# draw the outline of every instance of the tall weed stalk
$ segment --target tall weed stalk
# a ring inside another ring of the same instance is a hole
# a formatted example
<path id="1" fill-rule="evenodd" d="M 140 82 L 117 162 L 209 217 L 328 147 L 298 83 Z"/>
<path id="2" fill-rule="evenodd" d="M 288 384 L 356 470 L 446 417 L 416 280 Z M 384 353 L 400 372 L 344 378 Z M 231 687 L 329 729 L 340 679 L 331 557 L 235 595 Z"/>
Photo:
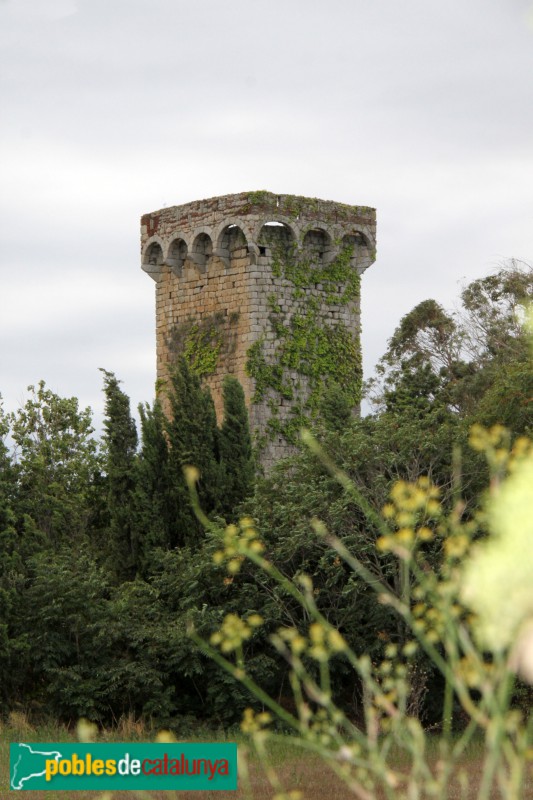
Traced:
<path id="1" fill-rule="evenodd" d="M 531 494 L 512 488 L 527 469 L 533 475 L 533 455 L 529 440 L 519 439 L 511 449 L 507 432 L 499 425 L 487 431 L 477 426 L 472 432 L 471 445 L 486 455 L 491 471 L 490 485 L 476 512 L 467 512 L 460 493 L 460 469 L 457 465 L 454 506 L 446 512 L 441 502 L 439 488 L 423 475 L 414 483 L 396 482 L 385 507 L 377 513 L 346 474 L 337 468 L 310 433 L 303 431 L 303 440 L 379 532 L 376 542 L 377 554 L 397 562 L 399 593 L 394 593 L 339 537 L 333 536 L 319 519 L 310 519 L 310 534 L 327 543 L 353 572 L 374 590 L 377 602 L 388 606 L 397 613 L 405 633 L 400 642 L 385 644 L 380 662 L 357 654 L 317 607 L 312 579 L 303 573 L 289 579 L 271 560 L 251 517 L 219 530 L 220 548 L 213 557 L 234 576 L 246 559 L 276 583 L 304 609 L 309 623 L 305 628 L 282 627 L 270 636 L 271 643 L 289 666 L 294 711 L 268 694 L 247 671 L 246 646 L 265 621 L 257 614 L 229 614 L 207 642 L 191 629 L 190 634 L 198 645 L 252 694 L 264 710 L 246 709 L 241 726 L 266 764 L 266 743 L 285 737 L 276 721 L 289 730 L 292 744 L 321 758 L 359 800 L 387 799 L 464 798 L 519 800 L 523 796 L 528 758 L 532 758 L 532 728 L 523 711 L 511 705 L 517 669 L 527 678 L 533 670 L 533 642 L 526 637 L 533 608 L 532 588 L 519 595 L 524 608 L 513 608 L 513 622 L 498 640 L 486 635 L 495 622 L 485 618 L 484 592 L 495 591 L 485 565 L 487 547 L 509 549 L 502 534 L 492 528 L 492 518 L 499 514 L 515 530 L 520 520 L 512 522 L 517 506 L 527 504 L 531 515 Z M 417 690 L 417 661 L 422 650 L 442 677 L 445 688 L 437 753 L 434 734 L 425 730 L 410 701 Z M 356 723 L 335 700 L 331 679 L 331 660 L 345 658 L 362 689 L 364 721 Z M 275 768 L 265 767 L 277 800 L 297 800 L 300 790 L 283 788 Z M 197 472 L 191 468 L 185 470 L 196 512 L 205 526 L 216 529 L 200 510 L 196 490 Z M 509 557 L 507 579 L 511 587 L 528 552 L 521 551 Z M 469 770 L 468 753 L 474 740 L 481 743 L 482 770 Z M 484 586 L 475 581 L 480 570 L 488 575 Z M 500 496 L 507 496 L 507 510 L 500 508 Z"/>

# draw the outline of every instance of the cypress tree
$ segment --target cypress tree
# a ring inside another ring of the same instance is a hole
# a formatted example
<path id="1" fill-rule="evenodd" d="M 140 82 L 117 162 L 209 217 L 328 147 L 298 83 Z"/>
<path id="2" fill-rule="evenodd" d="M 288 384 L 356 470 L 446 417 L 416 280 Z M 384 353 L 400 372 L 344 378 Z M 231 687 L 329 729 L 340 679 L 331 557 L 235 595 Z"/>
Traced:
<path id="1" fill-rule="evenodd" d="M 198 468 L 200 475 L 198 490 L 201 505 L 205 513 L 209 514 L 218 509 L 220 498 L 220 475 L 217 426 L 214 406 L 209 388 L 203 388 L 199 377 L 191 371 L 185 359 L 181 357 L 172 376 L 170 397 L 171 417 L 166 424 L 169 448 L 169 470 L 172 481 L 172 496 L 170 500 L 176 511 L 175 525 L 170 545 L 193 544 L 203 535 L 202 528 L 194 514 L 183 472 L 183 466 L 192 465 Z"/>
<path id="2" fill-rule="evenodd" d="M 230 516 L 244 499 L 249 496 L 252 490 L 253 476 L 252 446 L 248 415 L 245 403 L 244 392 L 241 385 L 237 379 L 231 376 L 226 376 L 223 383 L 224 417 L 219 439 L 221 470 L 221 487 L 222 493 L 220 508 L 223 513 Z"/>
<path id="3" fill-rule="evenodd" d="M 106 465 L 108 489 L 107 496 L 107 507 L 109 518 L 109 529 L 111 568 L 119 580 L 128 580 L 135 576 L 138 559 L 138 531 L 134 506 L 135 476 L 135 464 L 137 444 L 137 433 L 135 423 L 131 415 L 129 398 L 119 387 L 119 382 L 112 372 L 102 370 L 104 377 L 104 391 L 106 396 L 104 430 L 107 461 Z"/>
<path id="4" fill-rule="evenodd" d="M 137 523 L 142 536 L 139 540 L 139 557 L 141 564 L 141 572 L 146 573 L 150 563 L 150 554 L 154 548 L 168 549 L 171 545 L 172 533 L 175 526 L 176 510 L 172 501 L 172 489 L 169 462 L 169 452 L 167 438 L 165 432 L 165 419 L 160 403 L 156 400 L 151 408 L 148 404 L 138 405 L 141 422 L 141 447 L 137 462 L 137 475 L 135 495 L 135 504 L 137 511 Z"/>

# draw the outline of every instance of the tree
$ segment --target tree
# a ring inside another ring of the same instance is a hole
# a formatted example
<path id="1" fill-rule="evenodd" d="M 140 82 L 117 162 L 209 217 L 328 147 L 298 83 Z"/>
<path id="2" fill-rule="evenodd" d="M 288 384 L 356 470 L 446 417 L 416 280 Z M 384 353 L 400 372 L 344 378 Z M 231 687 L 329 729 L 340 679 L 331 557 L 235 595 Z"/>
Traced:
<path id="1" fill-rule="evenodd" d="M 168 444 L 165 426 L 166 421 L 160 403 L 156 400 L 151 408 L 148 404 L 138 406 L 141 422 L 141 446 L 137 461 L 136 470 L 135 504 L 139 534 L 139 562 L 143 576 L 149 568 L 152 555 L 155 548 L 169 549 L 173 540 L 176 510 L 172 501 L 173 493 Z"/>
<path id="2" fill-rule="evenodd" d="M 119 382 L 113 373 L 102 370 L 104 377 L 104 391 L 106 396 L 104 430 L 107 484 L 107 508 L 109 516 L 109 549 L 112 566 L 119 580 L 125 580 L 134 576 L 137 568 L 139 545 L 134 503 L 134 495 L 136 482 L 135 466 L 137 443 L 137 433 L 135 423 L 130 412 L 130 401 L 126 394 L 120 389 Z"/>
<path id="3" fill-rule="evenodd" d="M 349 394 L 344 390 L 342 386 L 335 382 L 328 382 L 322 393 L 320 405 L 320 416 L 324 426 L 325 430 L 342 433 L 350 423 L 353 417 L 353 401 Z"/>
<path id="4" fill-rule="evenodd" d="M 251 493 L 254 472 L 252 457 L 252 444 L 244 393 L 242 387 L 236 378 L 228 376 L 224 379 L 223 387 L 224 419 L 220 430 L 219 441 L 221 472 L 221 496 L 220 509 L 222 513 L 229 517 L 233 514 L 238 507 Z"/>
<path id="5" fill-rule="evenodd" d="M 95 473 L 100 467 L 97 443 L 93 438 L 92 415 L 89 408 L 80 411 L 77 398 L 62 398 L 53 392 L 41 381 L 37 387 L 31 386 L 27 389 L 31 394 L 24 407 L 9 416 L 12 437 L 15 444 L 15 461 L 14 465 L 17 525 L 35 531 L 48 546 L 56 546 L 65 540 L 70 542 L 86 535 L 90 524 L 91 512 L 88 489 Z"/>
<path id="6" fill-rule="evenodd" d="M 461 297 L 464 310 L 461 319 L 465 332 L 465 340 L 467 349 L 472 358 L 478 361 L 498 359 L 521 358 L 528 347 L 528 340 L 524 327 L 524 310 L 533 300 L 533 268 L 525 262 L 511 260 L 508 264 L 489 276 L 473 281 L 462 292 Z"/>
<path id="7" fill-rule="evenodd" d="M 516 434 L 525 432 L 533 382 L 527 339 L 523 323 L 525 308 L 533 298 L 533 271 L 528 265 L 513 262 L 495 273 L 466 285 L 461 296 L 462 310 L 454 314 L 449 313 L 433 300 L 424 301 L 403 317 L 390 340 L 388 348 L 376 370 L 378 376 L 367 384 L 377 407 L 393 413 L 404 410 L 423 416 L 431 409 L 454 414 L 465 420 L 482 413 L 485 425 L 505 421 Z M 511 396 L 514 411 L 510 414 L 506 399 Z"/>
<path id="8" fill-rule="evenodd" d="M 397 565 L 387 556 L 380 555 L 375 546 L 380 533 L 376 515 L 369 517 L 353 497 L 346 494 L 339 483 L 312 452 L 303 450 L 290 459 L 277 465 L 266 478 L 258 483 L 250 509 L 268 549 L 268 557 L 284 575 L 304 572 L 312 578 L 317 606 L 330 622 L 338 627 L 357 652 L 372 654 L 384 641 L 398 636 L 396 622 L 389 609 L 377 604 L 372 588 L 344 567 L 326 545 L 310 534 L 310 520 L 318 518 L 355 553 L 370 573 L 394 591 L 398 591 L 401 579 Z M 440 484 L 447 502 L 451 494 L 452 454 L 451 443 L 458 433 L 453 426 L 412 417 L 384 414 L 379 417 L 352 420 L 343 433 L 334 432 L 321 435 L 325 450 L 353 484 L 368 507 L 380 509 L 387 503 L 391 487 L 398 481 L 413 481 L 421 474 Z M 287 613 L 277 612 L 282 618 L 298 620 L 298 607 L 282 594 L 278 602 L 291 610 Z M 345 690 L 340 673 L 336 678 L 340 691 Z M 265 593 L 264 605 L 268 603 L 269 593 Z"/>
<path id="9" fill-rule="evenodd" d="M 533 394 L 533 372 L 530 353 L 530 345 L 524 323 L 526 309 L 533 301 L 533 268 L 524 263 L 512 261 L 508 266 L 487 277 L 473 282 L 461 293 L 464 312 L 462 316 L 465 333 L 465 347 L 473 364 L 479 367 L 473 376 L 468 376 L 464 384 L 471 389 L 469 411 L 475 413 L 483 424 L 503 423 L 515 434 L 531 432 L 531 405 Z"/>
<path id="10" fill-rule="evenodd" d="M 174 515 L 174 524 L 170 545 L 175 546 L 197 542 L 203 535 L 202 528 L 193 512 L 183 470 L 184 466 L 193 465 L 199 470 L 200 476 L 198 487 L 202 507 L 208 514 L 218 510 L 220 503 L 220 478 L 218 433 L 214 405 L 208 388 L 203 388 L 199 377 L 191 371 L 185 358 L 180 358 L 171 379 L 171 389 L 169 395 L 171 414 L 165 425 L 169 451 L 170 507 Z"/>
<path id="11" fill-rule="evenodd" d="M 74 550 L 68 546 L 35 554 L 29 561 L 31 581 L 26 591 L 25 604 L 31 627 L 31 660 L 33 675 L 33 694 L 55 715 L 66 718 L 88 717 L 92 719 L 100 719 L 106 707 L 106 695 L 109 691 L 109 680 L 106 670 L 105 651 L 98 640 L 98 631 L 105 626 L 105 611 L 110 589 L 108 571 L 97 563 L 86 544 Z"/>

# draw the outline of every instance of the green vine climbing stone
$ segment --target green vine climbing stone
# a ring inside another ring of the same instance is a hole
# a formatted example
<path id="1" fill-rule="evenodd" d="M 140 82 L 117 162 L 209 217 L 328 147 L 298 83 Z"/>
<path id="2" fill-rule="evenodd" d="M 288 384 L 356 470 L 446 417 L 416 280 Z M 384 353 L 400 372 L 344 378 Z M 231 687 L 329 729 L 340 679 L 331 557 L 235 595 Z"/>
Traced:
<path id="1" fill-rule="evenodd" d="M 362 372 L 359 332 L 345 322 L 351 316 L 341 313 L 349 306 L 352 312 L 360 296 L 360 276 L 353 266 L 353 247 L 346 247 L 329 263 L 324 263 L 305 251 L 299 253 L 295 247 L 275 249 L 272 254 L 272 274 L 277 279 L 279 292 L 270 294 L 267 299 L 269 327 L 276 339 L 275 356 L 266 347 L 267 331 L 248 349 L 246 371 L 256 381 L 252 404 L 266 401 L 271 415 L 266 426 L 267 437 L 283 436 L 290 442 L 295 442 L 300 428 L 317 417 L 324 388 L 327 384 L 338 385 L 355 408 L 361 400 Z M 280 415 L 280 406 L 290 402 L 290 412 Z M 281 296 L 290 302 L 280 303 Z"/>
<path id="2" fill-rule="evenodd" d="M 199 321 L 190 319 L 174 327 L 169 338 L 169 347 L 174 357 L 183 355 L 192 371 L 200 377 L 208 376 L 215 373 L 221 353 L 229 353 L 235 346 L 235 327 L 239 317 L 238 313 L 231 314 L 227 318 L 223 312 L 216 312 Z"/>

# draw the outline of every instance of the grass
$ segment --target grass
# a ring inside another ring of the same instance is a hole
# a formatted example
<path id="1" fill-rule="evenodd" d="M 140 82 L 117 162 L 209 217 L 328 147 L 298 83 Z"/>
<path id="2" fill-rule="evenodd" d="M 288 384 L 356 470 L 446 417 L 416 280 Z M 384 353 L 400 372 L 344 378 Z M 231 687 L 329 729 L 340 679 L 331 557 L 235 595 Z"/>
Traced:
<path id="1" fill-rule="evenodd" d="M 317 756 L 302 752 L 288 740 L 273 742 L 269 748 L 269 758 L 286 790 L 299 789 L 306 800 L 344 800 L 353 796 L 344 785 Z M 9 791 L 9 742 L 77 742 L 76 730 L 58 724 L 47 723 L 36 726 L 31 725 L 24 714 L 14 712 L 6 725 L 0 725 L 0 800 L 11 800 L 15 795 Z M 174 800 L 248 800 L 244 781 L 240 778 L 237 792 L 216 791 L 194 792 L 116 792 L 110 793 L 76 791 L 73 800 Z M 459 779 L 456 774 L 449 788 L 447 800 L 475 797 L 483 765 L 483 751 L 481 742 L 473 742 L 460 767 L 467 774 L 471 786 L 468 795 L 461 794 Z M 156 731 L 143 723 L 128 717 L 119 721 L 115 728 L 100 732 L 97 741 L 133 742 L 154 741 Z M 237 741 L 240 756 L 249 750 L 242 735 L 194 726 L 192 735 L 177 734 L 180 740 L 209 742 Z M 249 770 L 249 778 L 253 800 L 271 800 L 274 793 L 261 765 L 253 754 L 246 758 Z M 69 800 L 69 792 L 52 791 L 25 791 L 23 797 L 27 800 Z M 530 770 L 524 791 L 524 800 L 533 800 L 533 774 Z M 436 736 L 433 744 L 435 765 L 438 761 L 439 741 Z M 503 796 L 494 792 L 494 800 Z M 381 800 L 378 794 L 374 800 Z"/>

